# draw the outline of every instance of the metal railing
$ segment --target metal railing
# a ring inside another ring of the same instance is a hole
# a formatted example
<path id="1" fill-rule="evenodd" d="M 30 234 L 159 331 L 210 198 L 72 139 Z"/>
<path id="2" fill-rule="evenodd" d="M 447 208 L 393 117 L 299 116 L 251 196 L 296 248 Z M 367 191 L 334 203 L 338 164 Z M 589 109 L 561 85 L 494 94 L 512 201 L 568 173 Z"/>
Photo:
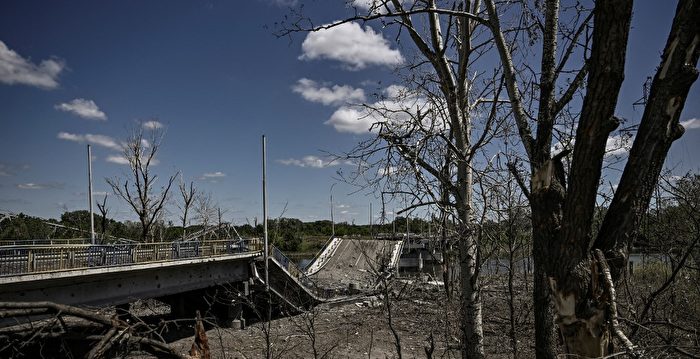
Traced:
<path id="1" fill-rule="evenodd" d="M 11 246 L 34 245 L 71 245 L 90 244 L 90 238 L 73 238 L 71 239 L 36 239 L 14 240 L 0 240 L 0 247 L 5 246 Z"/>
<path id="2" fill-rule="evenodd" d="M 315 281 L 305 274 L 305 272 L 292 260 L 283 253 L 280 249 L 273 245 L 270 245 L 270 249 L 271 257 L 294 278 L 308 290 L 318 297 L 325 298 L 331 296 L 325 289 L 318 286 Z"/>
<path id="3" fill-rule="evenodd" d="M 337 248 L 341 244 L 342 239 L 338 237 L 331 237 L 318 252 L 314 255 L 313 259 L 309 265 L 305 268 L 304 272 L 308 275 L 312 275 L 318 272 L 334 254 Z"/>
<path id="4" fill-rule="evenodd" d="M 0 247 L 6 246 L 39 245 L 70 245 L 91 244 L 91 238 L 72 238 L 70 239 L 35 239 L 13 240 L 0 240 Z M 119 244 L 140 243 L 137 241 L 125 238 L 111 237 L 104 237 L 98 234 L 96 238 L 96 244 Z"/>
<path id="5" fill-rule="evenodd" d="M 185 241 L 146 243 L 111 244 L 101 245 L 79 244 L 57 245 L 48 246 L 41 245 L 0 246 L 0 276 L 7 276 L 32 273 L 38 273 L 74 269 L 81 269 L 98 267 L 127 265 L 195 258 L 212 257 L 239 253 L 260 251 L 262 247 L 259 240 L 255 239 L 251 240 L 229 239 L 227 240 L 197 241 Z"/>

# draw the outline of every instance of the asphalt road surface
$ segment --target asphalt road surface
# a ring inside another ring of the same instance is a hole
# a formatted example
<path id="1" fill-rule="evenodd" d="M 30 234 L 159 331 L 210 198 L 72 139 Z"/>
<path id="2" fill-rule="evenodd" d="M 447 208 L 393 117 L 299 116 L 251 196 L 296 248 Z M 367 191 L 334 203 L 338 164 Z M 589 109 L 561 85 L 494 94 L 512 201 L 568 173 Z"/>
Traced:
<path id="1" fill-rule="evenodd" d="M 378 273 L 385 270 L 390 260 L 395 247 L 401 241 L 389 240 L 374 240 L 342 239 L 335 252 L 325 265 L 316 273 L 310 276 L 320 287 L 344 289 L 353 284 L 359 289 L 371 288 L 377 283 Z"/>

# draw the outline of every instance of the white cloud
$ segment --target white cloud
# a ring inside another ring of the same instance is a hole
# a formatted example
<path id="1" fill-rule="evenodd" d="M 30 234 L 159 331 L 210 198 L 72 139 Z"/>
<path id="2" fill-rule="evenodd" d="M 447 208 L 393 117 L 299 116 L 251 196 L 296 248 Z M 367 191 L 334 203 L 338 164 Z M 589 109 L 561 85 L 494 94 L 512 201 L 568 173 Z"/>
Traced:
<path id="1" fill-rule="evenodd" d="M 113 163 L 121 165 L 129 165 L 129 160 L 125 157 L 122 155 L 110 155 L 104 159 L 108 162 Z M 150 163 L 152 166 L 156 166 L 160 163 L 158 159 L 154 158 L 153 158 Z"/>
<path id="2" fill-rule="evenodd" d="M 270 0 L 271 3 L 278 6 L 283 7 L 292 7 L 297 5 L 298 1 L 299 0 Z"/>
<path id="3" fill-rule="evenodd" d="M 369 65 L 378 65 L 393 66 L 402 64 L 405 60 L 398 50 L 390 48 L 389 43 L 380 33 L 376 33 L 371 27 L 367 26 L 363 29 L 358 23 L 351 22 L 340 24 L 330 28 L 309 33 L 302 44 L 302 54 L 299 59 L 304 60 L 327 59 L 339 61 L 346 65 L 349 70 L 362 70 Z"/>
<path id="4" fill-rule="evenodd" d="M 334 127 L 336 131 L 341 132 L 357 134 L 363 134 L 371 132 L 377 132 L 380 127 L 372 125 L 383 122 L 389 122 L 398 123 L 407 121 L 411 118 L 411 114 L 415 114 L 417 108 L 422 108 L 424 113 L 428 104 L 426 99 L 416 96 L 410 93 L 407 88 L 397 85 L 392 85 L 383 90 L 387 98 L 367 106 L 343 106 L 337 109 L 325 123 Z"/>
<path id="5" fill-rule="evenodd" d="M 219 178 L 226 177 L 226 174 L 222 172 L 218 171 L 217 172 L 209 173 L 204 173 L 202 176 L 203 179 Z"/>
<path id="6" fill-rule="evenodd" d="M 390 166 L 386 167 L 382 167 L 378 169 L 377 174 L 379 176 L 387 176 L 396 173 L 398 170 L 398 168 L 394 166 Z"/>
<path id="7" fill-rule="evenodd" d="M 551 153 L 555 155 L 561 153 L 563 150 L 568 149 L 572 150 L 574 146 L 575 140 L 574 138 L 566 138 L 564 143 L 563 143 L 559 141 L 553 144 L 551 148 L 550 149 Z"/>
<path id="8" fill-rule="evenodd" d="M 628 135 L 615 135 L 608 138 L 606 142 L 605 155 L 607 157 L 615 156 L 617 157 L 627 155 L 631 148 L 632 144 L 632 137 Z"/>
<path id="9" fill-rule="evenodd" d="M 26 183 L 22 184 L 18 184 L 16 188 L 28 190 L 39 189 L 44 189 L 47 187 L 45 186 L 40 184 L 32 183 Z"/>
<path id="10" fill-rule="evenodd" d="M 329 88 L 321 85 L 315 81 L 305 78 L 301 78 L 292 88 L 293 92 L 298 93 L 305 99 L 312 102 L 317 102 L 326 105 L 341 105 L 354 102 L 360 102 L 365 100 L 365 95 L 363 90 L 359 88 L 354 88 L 347 85 L 340 86 L 336 84 Z"/>
<path id="11" fill-rule="evenodd" d="M 162 123 L 154 120 L 149 120 L 151 121 L 147 121 L 142 124 L 143 128 L 153 130 L 163 128 L 164 126 Z"/>
<path id="12" fill-rule="evenodd" d="M 123 146 L 116 141 L 116 140 L 111 137 L 103 135 L 87 134 L 74 134 L 66 132 L 58 132 L 57 138 L 70 141 L 81 143 L 88 143 L 112 149 L 117 150 L 122 150 Z"/>
<path id="13" fill-rule="evenodd" d="M 679 123 L 687 130 L 700 128 L 700 118 L 693 118 L 686 120 Z"/>
<path id="14" fill-rule="evenodd" d="M 393 84 L 384 89 L 384 92 L 389 99 L 391 99 L 395 100 L 403 98 L 407 96 L 410 96 L 409 90 L 407 87 L 400 85 Z"/>
<path id="15" fill-rule="evenodd" d="M 375 0 L 352 0 L 350 3 L 351 6 L 357 7 L 357 8 L 366 10 L 372 7 L 378 5 L 374 3 L 378 2 Z"/>
<path id="16" fill-rule="evenodd" d="M 200 180 L 207 181 L 211 183 L 218 183 L 220 179 L 226 177 L 226 174 L 220 171 L 215 171 L 217 172 L 213 172 L 205 173 L 201 176 L 196 179 Z"/>
<path id="17" fill-rule="evenodd" d="M 619 157 L 627 155 L 630 150 L 633 143 L 633 137 L 629 134 L 622 134 L 620 135 L 614 135 L 607 138 L 605 149 L 605 157 Z M 575 144 L 575 138 L 571 138 L 569 139 L 565 139 L 566 143 L 558 142 L 554 143 L 551 148 L 552 154 L 557 154 L 561 152 L 566 148 L 573 149 Z"/>
<path id="18" fill-rule="evenodd" d="M 99 108 L 94 101 L 81 98 L 77 98 L 67 103 L 62 103 L 55 106 L 56 109 L 61 111 L 70 112 L 87 119 L 103 120 L 103 121 L 107 120 L 106 114 L 102 111 Z"/>
<path id="19" fill-rule="evenodd" d="M 373 7 L 376 8 L 384 8 L 384 4 L 389 4 L 393 8 L 391 0 L 351 0 L 350 5 L 358 8 L 367 10 Z M 404 4 L 408 3 L 411 4 L 415 1 L 408 2 L 408 0 L 400 0 L 400 3 Z"/>
<path id="20" fill-rule="evenodd" d="M 292 159 L 294 158 L 286 159 L 281 159 L 276 161 L 280 163 L 286 165 L 291 165 L 300 167 L 317 168 L 322 168 L 334 165 L 340 164 L 343 162 L 334 161 L 326 159 L 316 156 L 312 155 L 308 155 L 300 159 Z"/>
<path id="21" fill-rule="evenodd" d="M 4 42 L 0 41 L 0 82 L 10 85 L 17 84 L 33 86 L 45 89 L 53 89 L 58 87 L 58 77 L 65 67 L 62 61 L 55 59 L 49 59 L 41 61 L 38 65 L 31 62 L 30 59 L 25 59 L 14 51 L 8 48 Z"/>
<path id="22" fill-rule="evenodd" d="M 330 119 L 323 123 L 334 127 L 336 131 L 348 133 L 359 134 L 369 133 L 372 126 L 376 121 L 367 110 L 360 107 L 345 107 L 345 106 L 338 109 L 331 115 Z"/>
<path id="23" fill-rule="evenodd" d="M 106 158 L 107 163 L 108 162 L 109 162 L 122 165 L 128 165 L 129 163 L 128 159 L 121 155 L 111 155 Z"/>
<path id="24" fill-rule="evenodd" d="M 64 184 L 58 183 L 42 183 L 44 184 L 35 183 L 29 182 L 31 183 L 26 183 L 18 184 L 15 186 L 19 189 L 26 190 L 33 190 L 54 189 L 62 189 L 64 186 Z"/>
<path id="25" fill-rule="evenodd" d="M 684 176 L 674 175 L 672 175 L 668 178 L 670 182 L 674 182 L 674 183 L 684 178 Z"/>
<path id="26" fill-rule="evenodd" d="M 385 5 L 389 3 L 389 9 L 396 9 L 393 5 L 391 0 L 352 0 L 349 5 L 361 10 L 370 10 L 371 8 L 371 13 L 374 14 L 386 13 L 386 9 Z M 403 6 L 410 1 L 406 0 L 400 0 Z M 413 3 L 414 1 L 409 2 Z"/>
<path id="27" fill-rule="evenodd" d="M 18 173 L 17 172 L 26 170 L 30 167 L 27 165 L 21 165 L 4 163 L 0 163 L 0 177 L 9 177 L 14 176 Z"/>

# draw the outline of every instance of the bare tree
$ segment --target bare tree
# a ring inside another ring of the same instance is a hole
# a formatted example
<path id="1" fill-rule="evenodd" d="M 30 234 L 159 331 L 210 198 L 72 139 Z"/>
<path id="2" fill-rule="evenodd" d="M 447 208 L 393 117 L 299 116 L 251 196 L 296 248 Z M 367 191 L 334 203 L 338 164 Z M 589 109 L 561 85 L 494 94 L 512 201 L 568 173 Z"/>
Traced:
<path id="1" fill-rule="evenodd" d="M 560 16 L 567 7 L 560 7 L 559 0 L 548 0 L 543 3 L 542 52 L 539 75 L 531 76 L 538 85 L 534 96 L 528 99 L 518 86 L 526 75 L 518 72 L 514 58 L 513 37 L 507 37 L 499 15 L 514 10 L 506 4 L 485 0 L 489 18 L 487 24 L 493 33 L 506 78 L 508 94 L 520 137 L 530 165 L 530 188 L 522 187 L 529 198 L 532 211 L 535 268 L 536 344 L 539 357 L 554 358 L 548 290 L 552 291 L 559 327 L 568 354 L 590 357 L 604 356 L 612 353 L 612 336 L 616 335 L 632 355 L 635 350 L 621 331 L 614 327 L 614 288 L 606 288 L 608 270 L 613 281 L 618 282 L 625 271 L 629 249 L 638 231 L 640 220 L 647 209 L 652 192 L 671 144 L 682 135 L 683 130 L 678 121 L 690 87 L 699 75 L 696 66 L 700 52 L 697 40 L 700 35 L 700 2 L 692 0 L 679 1 L 660 65 L 652 82 L 650 94 L 620 182 L 599 231 L 594 235 L 592 227 L 595 205 L 608 136 L 621 122 L 614 114 L 623 78 L 626 52 L 632 12 L 632 1 L 597 1 L 589 15 L 575 15 L 578 25 L 566 34 Z M 562 162 L 570 148 L 554 156 L 551 149 L 555 126 L 562 110 L 579 87 L 586 90 L 580 112 L 568 177 Z M 561 74 L 572 73 L 567 63 L 576 48 L 583 58 L 557 99 L 557 84 L 564 84 Z M 537 115 L 527 112 L 526 102 L 536 102 Z M 531 129 L 531 118 L 537 124 L 536 132 Z M 563 39 L 566 46 L 559 49 L 558 39 Z M 605 253 L 605 262 L 600 260 L 599 252 Z M 580 14 L 581 8 L 575 6 L 574 11 Z M 592 34 L 588 31 L 592 17 Z M 557 53 L 563 54 L 557 64 Z"/>
<path id="2" fill-rule="evenodd" d="M 170 189 L 177 175 L 177 173 L 169 177 L 166 184 L 160 188 L 160 192 L 156 192 L 156 184 L 159 176 L 152 173 L 152 168 L 156 163 L 155 157 L 160 147 L 163 137 L 163 133 L 157 130 L 149 130 L 147 133 L 140 127 L 133 130 L 123 145 L 123 157 L 128 162 L 129 172 L 124 178 L 107 178 L 106 180 L 115 194 L 125 200 L 138 216 L 141 227 L 141 240 L 147 242 L 151 236 L 150 230 L 167 202 Z"/>
<path id="3" fill-rule="evenodd" d="M 417 62 L 410 65 L 412 87 L 428 98 L 429 107 L 415 103 L 410 107 L 370 106 L 369 113 L 381 113 L 374 129 L 380 145 L 359 147 L 365 153 L 395 153 L 417 177 L 413 184 L 430 184 L 429 196 L 439 198 L 439 184 L 444 185 L 458 224 L 462 304 L 462 356 L 483 357 L 483 335 L 477 270 L 479 262 L 472 221 L 472 161 L 480 146 L 495 133 L 494 128 L 500 109 L 500 90 L 503 83 L 529 168 L 530 187 L 517 170 L 517 180 L 530 203 L 533 224 L 534 288 L 537 357 L 554 358 L 557 352 L 553 334 L 554 312 L 549 307 L 554 303 L 567 354 L 596 357 L 610 354 L 612 335 L 621 335 L 607 323 L 614 323 L 610 290 L 593 292 L 591 288 L 604 288 L 607 263 L 600 263 L 596 249 L 605 253 L 612 279 L 618 281 L 624 271 L 627 253 L 671 143 L 683 134 L 678 120 L 690 87 L 697 77 L 699 1 L 680 0 L 662 60 L 652 84 L 642 120 L 618 188 L 598 234 L 592 234 L 592 221 L 608 136 L 621 122 L 614 114 L 623 75 L 633 1 L 596 1 L 592 10 L 580 5 L 562 6 L 559 0 L 538 1 L 532 9 L 529 2 L 496 2 L 492 0 L 476 1 L 424 1 L 376 0 L 366 9 L 339 21 L 319 26 L 302 18 L 287 27 L 284 36 L 296 31 L 319 31 L 354 21 L 380 21 L 384 27 L 395 25 L 405 32 L 417 49 Z M 484 96 L 479 96 L 470 70 L 478 55 L 494 47 L 503 66 Z M 576 119 L 563 132 L 575 133 L 574 146 L 556 154 L 551 149 L 561 125 L 576 93 L 584 97 L 579 111 L 572 111 Z M 450 153 L 439 162 L 431 162 L 426 150 L 432 143 L 436 153 Z M 472 136 L 477 118 L 484 122 L 482 136 Z M 542 56 L 534 56 L 528 49 L 539 42 Z M 439 127 L 433 119 L 442 119 L 445 125 Z M 509 25 L 500 18 L 515 18 Z M 443 147 L 429 139 L 442 139 Z M 479 105 L 485 115 L 476 116 Z M 483 106 L 488 97 L 493 106 Z M 539 66 L 528 63 L 539 58 Z M 619 339 L 631 351 L 627 340 Z M 430 176 L 438 182 L 424 180 Z"/>
<path id="4" fill-rule="evenodd" d="M 514 358 L 522 356 L 518 345 L 521 326 L 528 313 L 521 298 L 522 290 L 518 287 L 522 284 L 527 285 L 527 267 L 521 269 L 519 261 L 526 261 L 530 254 L 526 250 L 530 237 L 528 205 L 525 198 L 515 182 L 512 173 L 507 167 L 515 155 L 510 149 L 507 140 L 500 153 L 493 157 L 493 163 L 491 168 L 478 176 L 479 192 L 484 197 L 482 206 L 486 208 L 490 207 L 492 213 L 487 221 L 482 221 L 484 227 L 483 231 L 488 234 L 482 240 L 482 249 L 496 254 L 490 263 L 495 265 L 488 268 L 496 268 L 496 275 L 502 266 L 507 274 L 505 300 L 508 309 L 507 324 L 512 353 Z M 484 260 L 492 255 L 487 253 Z M 522 279 L 518 276 L 521 271 L 523 275 Z M 502 279 L 494 274 L 496 280 Z M 505 257 L 505 262 L 500 260 Z"/>
<path id="5" fill-rule="evenodd" d="M 687 357 L 696 357 L 700 352 L 696 327 L 700 318 L 700 313 L 695 309 L 700 292 L 700 286 L 697 281 L 700 269 L 692 260 L 693 255 L 698 262 L 697 251 L 700 246 L 700 176 L 689 174 L 684 177 L 672 179 L 668 175 L 662 177 L 661 183 L 656 187 L 652 210 L 647 213 L 642 224 L 642 232 L 635 243 L 637 258 L 642 260 L 633 262 L 633 271 L 625 278 L 621 292 L 624 304 L 620 312 L 622 321 L 629 324 L 630 330 L 629 338 L 639 343 L 645 354 L 650 356 L 679 355 Z"/>
<path id="6" fill-rule="evenodd" d="M 193 207 L 194 203 L 196 197 L 198 192 L 194 185 L 193 181 L 190 182 L 188 187 L 185 182 L 181 180 L 178 186 L 182 201 L 178 205 L 182 213 L 179 217 L 181 221 L 183 230 L 182 235 L 183 241 L 186 237 L 186 230 L 188 223 L 188 218 L 189 210 Z"/>
<path id="7" fill-rule="evenodd" d="M 196 198 L 196 202 L 194 208 L 198 219 L 203 228 L 204 232 L 207 230 L 211 222 L 215 220 L 217 213 L 217 209 L 212 196 L 211 192 L 201 192 Z M 207 235 L 205 233 L 205 238 Z"/>
<path id="8" fill-rule="evenodd" d="M 439 212 L 449 213 L 456 222 L 459 249 L 462 357 L 484 358 L 481 294 L 478 276 L 479 256 L 473 223 L 472 176 L 474 156 L 493 138 L 499 123 L 505 117 L 498 99 L 504 84 L 497 73 L 476 82 L 477 73 L 469 68 L 484 54 L 485 48 L 482 42 L 489 39 L 479 27 L 482 20 L 472 14 L 480 11 L 480 2 L 455 4 L 451 9 L 439 9 L 436 1 L 422 1 L 411 4 L 396 0 L 376 1 L 364 12 L 329 25 L 304 27 L 302 22 L 296 22 L 291 31 L 299 30 L 318 31 L 356 20 L 375 20 L 398 27 L 398 31 L 406 31 L 420 58 L 408 68 L 405 89 L 387 89 L 386 97 L 374 104 L 365 105 L 365 117 L 375 122 L 372 131 L 378 135 L 374 139 L 361 143 L 345 157 L 354 160 L 361 160 L 356 179 L 378 183 L 388 177 L 399 187 L 383 188 L 382 193 L 411 197 L 411 202 L 405 210 L 421 207 L 436 206 Z M 396 180 L 397 177 L 411 181 Z M 458 13 L 464 16 L 451 16 Z"/>
<path id="9" fill-rule="evenodd" d="M 230 223 L 228 223 L 224 222 L 223 216 L 226 214 L 227 210 L 223 210 L 219 205 L 217 208 L 217 238 L 221 238 L 222 236 L 227 239 L 230 238 L 230 227 L 231 227 Z M 224 233 L 224 228 L 226 228 L 226 230 Z"/>
<path id="10" fill-rule="evenodd" d="M 100 211 L 101 236 L 101 240 L 105 242 L 105 238 L 107 226 L 107 217 L 109 210 L 107 206 L 107 199 L 108 195 L 106 194 L 105 194 L 101 203 L 99 202 L 96 203 L 99 213 Z"/>

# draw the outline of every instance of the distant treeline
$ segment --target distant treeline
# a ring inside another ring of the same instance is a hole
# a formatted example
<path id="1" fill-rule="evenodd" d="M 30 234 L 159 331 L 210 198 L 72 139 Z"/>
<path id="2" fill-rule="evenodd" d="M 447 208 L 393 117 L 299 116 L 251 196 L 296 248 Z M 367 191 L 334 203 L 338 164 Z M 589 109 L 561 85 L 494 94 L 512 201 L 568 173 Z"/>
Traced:
<path id="1" fill-rule="evenodd" d="M 87 210 L 64 212 L 59 220 L 38 218 L 21 213 L 0 222 L 0 240 L 59 239 L 86 238 L 90 236 L 90 216 Z M 330 220 L 307 222 L 292 218 L 269 219 L 268 228 L 270 239 L 284 250 L 294 251 L 300 249 L 302 239 L 309 237 L 329 237 L 333 231 L 333 226 Z M 112 241 L 119 238 L 128 239 L 137 239 L 142 234 L 139 222 L 129 221 L 121 222 L 94 214 L 95 231 L 100 241 Z M 359 225 L 345 222 L 335 223 L 335 236 L 366 236 L 393 232 L 395 228 L 398 233 L 406 233 L 407 223 L 406 217 L 397 217 L 393 222 L 381 225 Z M 242 237 L 263 237 L 263 224 L 257 223 L 232 226 L 228 223 L 215 223 L 208 226 L 214 229 L 206 235 L 207 239 L 237 237 L 236 233 Z M 173 241 L 198 232 L 203 229 L 202 225 L 192 225 L 184 229 L 170 222 L 160 222 L 153 226 L 153 237 L 158 241 Z M 413 233 L 428 232 L 429 222 L 418 218 L 408 218 L 408 230 Z"/>
<path id="2" fill-rule="evenodd" d="M 632 250 L 656 253 L 663 253 L 681 250 L 697 235 L 697 221 L 690 215 L 700 208 L 700 175 L 692 175 L 678 180 L 668 189 L 654 199 L 654 208 L 649 211 L 640 225 L 640 234 Z M 88 210 L 64 212 L 59 219 L 45 219 L 22 214 L 10 217 L 0 217 L 0 240 L 59 239 L 88 238 L 90 225 Z M 530 212 L 523 208 L 510 209 L 507 217 L 482 218 L 482 223 L 475 223 L 473 235 L 477 236 L 486 256 L 491 255 L 503 256 L 509 251 L 519 252 L 523 255 L 529 255 L 531 246 Z M 330 220 L 306 222 L 293 218 L 270 219 L 268 225 L 270 241 L 285 251 L 315 251 L 332 235 L 333 225 Z M 430 232 L 438 236 L 438 218 L 429 221 L 419 218 L 396 217 L 393 221 L 380 225 L 360 225 L 345 222 L 335 223 L 335 236 L 365 236 L 408 232 L 426 235 Z M 139 222 L 129 221 L 122 222 L 94 214 L 95 229 L 100 242 L 109 242 L 119 238 L 135 240 L 141 237 L 141 226 Z M 244 238 L 263 237 L 263 226 L 261 220 L 250 224 L 232 226 L 228 223 L 213 223 L 208 226 L 212 229 L 204 239 L 234 238 L 238 235 Z M 152 237 L 157 241 L 170 241 L 188 237 L 201 231 L 203 225 L 191 225 L 184 229 L 170 222 L 159 221 L 152 228 Z M 593 227 L 598 228 L 607 208 L 596 208 Z M 455 225 L 448 221 L 446 233 L 454 238 Z M 700 254 L 696 248 L 692 254 L 700 267 Z M 668 233 L 675 233 L 671 241 L 668 237 Z"/>

